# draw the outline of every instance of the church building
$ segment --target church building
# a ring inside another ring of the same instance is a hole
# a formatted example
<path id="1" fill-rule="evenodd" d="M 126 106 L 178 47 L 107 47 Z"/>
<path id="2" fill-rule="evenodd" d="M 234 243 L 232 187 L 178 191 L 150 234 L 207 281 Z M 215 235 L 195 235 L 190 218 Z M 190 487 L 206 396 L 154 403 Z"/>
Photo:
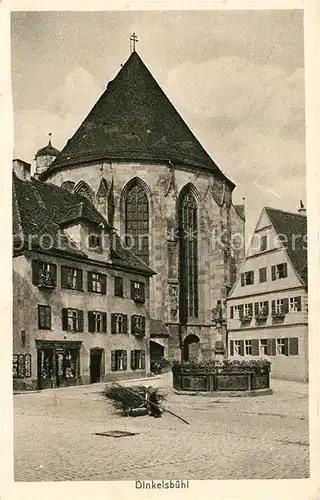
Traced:
<path id="1" fill-rule="evenodd" d="M 164 356 L 173 359 L 214 359 L 217 332 L 212 313 L 225 299 L 234 281 L 244 254 L 243 245 L 229 245 L 233 235 L 239 235 L 243 240 L 245 222 L 243 205 L 233 205 L 232 195 L 235 187 L 206 152 L 157 83 L 135 50 L 130 56 L 114 79 L 109 82 L 106 89 L 93 108 L 60 153 L 50 144 L 37 153 L 36 177 L 42 181 L 60 186 L 87 197 L 120 235 L 122 243 L 156 273 L 150 278 L 150 359 Z"/>

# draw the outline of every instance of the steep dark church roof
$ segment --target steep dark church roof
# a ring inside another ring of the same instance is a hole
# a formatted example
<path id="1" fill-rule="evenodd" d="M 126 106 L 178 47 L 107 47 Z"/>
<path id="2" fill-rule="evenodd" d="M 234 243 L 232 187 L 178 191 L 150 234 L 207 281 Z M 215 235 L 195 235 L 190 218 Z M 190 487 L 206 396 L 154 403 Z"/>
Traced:
<path id="1" fill-rule="evenodd" d="M 115 240 L 111 253 L 111 264 L 150 275 L 154 274 L 152 270 L 129 250 L 123 246 L 119 237 L 105 219 L 88 199 L 78 194 L 71 193 L 67 190 L 50 183 L 45 183 L 33 178 L 29 180 L 22 180 L 13 173 L 13 236 L 14 248 L 20 248 L 23 242 L 29 250 L 39 250 L 46 251 L 45 246 L 50 244 L 51 248 L 47 248 L 48 255 L 53 251 L 79 258 L 87 259 L 88 255 L 73 242 L 63 230 L 66 223 L 70 223 L 76 220 L 84 220 L 96 226 L 103 226 L 106 232 L 111 232 Z"/>
<path id="2" fill-rule="evenodd" d="M 284 211 L 267 207 L 264 208 L 274 228 L 278 235 L 283 235 L 280 240 L 286 250 L 292 264 L 302 280 L 306 285 L 308 277 L 307 274 L 308 270 L 307 263 L 307 217 L 303 215 Z"/>
<path id="3" fill-rule="evenodd" d="M 193 166 L 211 170 L 222 180 L 227 182 L 233 190 L 234 185 L 223 173 L 203 148 L 164 93 L 136 52 L 133 52 L 115 78 L 108 84 L 107 88 L 79 128 L 47 170 L 41 174 L 41 179 L 46 180 L 56 171 L 81 163 L 100 161 L 104 159 L 116 160 L 165 161 L 170 161 L 188 166 Z"/>

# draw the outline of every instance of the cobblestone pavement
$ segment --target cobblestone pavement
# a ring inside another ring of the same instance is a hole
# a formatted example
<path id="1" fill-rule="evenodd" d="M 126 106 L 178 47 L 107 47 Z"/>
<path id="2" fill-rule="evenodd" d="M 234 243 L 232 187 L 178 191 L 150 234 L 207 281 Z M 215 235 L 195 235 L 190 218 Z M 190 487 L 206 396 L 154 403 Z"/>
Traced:
<path id="1" fill-rule="evenodd" d="M 151 381 L 167 394 L 166 407 L 189 421 L 189 426 L 166 413 L 160 420 L 147 416 L 132 418 L 119 416 L 101 394 L 103 383 L 87 387 L 52 390 L 29 394 L 14 395 L 15 425 L 15 481 L 122 480 L 153 479 L 268 479 L 305 478 L 309 476 L 308 411 L 307 385 L 273 380 L 272 385 L 275 394 L 266 396 L 235 398 L 213 398 L 201 396 L 176 395 L 169 389 L 171 382 L 169 374 Z M 136 435 L 118 438 L 99 436 L 94 434 L 112 430 L 124 430 Z M 152 382 L 145 381 L 140 383 L 148 385 Z"/>

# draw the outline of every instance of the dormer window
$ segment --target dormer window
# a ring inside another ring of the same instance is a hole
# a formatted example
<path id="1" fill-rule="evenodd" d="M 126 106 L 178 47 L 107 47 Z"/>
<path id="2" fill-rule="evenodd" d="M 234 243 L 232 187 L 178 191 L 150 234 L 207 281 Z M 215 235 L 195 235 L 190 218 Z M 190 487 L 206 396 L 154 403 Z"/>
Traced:
<path id="1" fill-rule="evenodd" d="M 101 237 L 100 235 L 92 234 L 90 235 L 89 236 L 88 242 L 89 250 L 92 251 L 101 252 L 102 248 L 102 242 Z"/>
<path id="2" fill-rule="evenodd" d="M 136 282 L 132 281 L 131 284 L 131 298 L 136 302 L 140 303 L 144 303 L 145 301 L 145 284 L 141 282 Z"/>

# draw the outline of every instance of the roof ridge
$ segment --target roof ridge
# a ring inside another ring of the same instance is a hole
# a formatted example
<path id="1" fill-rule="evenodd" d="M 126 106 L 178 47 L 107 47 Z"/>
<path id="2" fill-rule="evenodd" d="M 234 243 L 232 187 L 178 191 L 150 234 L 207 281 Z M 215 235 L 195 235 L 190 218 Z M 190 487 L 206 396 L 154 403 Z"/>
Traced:
<path id="1" fill-rule="evenodd" d="M 294 212 L 286 211 L 287 210 L 278 209 L 270 207 L 264 207 L 265 210 L 269 210 L 277 212 L 284 213 L 286 214 L 295 216 L 304 218 L 305 219 L 308 217 L 305 215 Z"/>

